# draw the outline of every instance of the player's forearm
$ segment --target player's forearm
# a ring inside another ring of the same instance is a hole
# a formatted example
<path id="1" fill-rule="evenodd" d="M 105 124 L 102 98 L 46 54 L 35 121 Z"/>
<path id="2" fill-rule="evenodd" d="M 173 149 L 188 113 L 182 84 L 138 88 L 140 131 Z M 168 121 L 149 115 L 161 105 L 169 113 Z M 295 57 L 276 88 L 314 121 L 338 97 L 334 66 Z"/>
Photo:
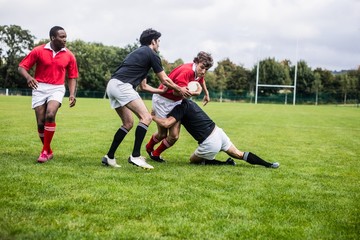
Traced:
<path id="1" fill-rule="evenodd" d="M 201 84 L 202 90 L 203 90 L 205 95 L 209 97 L 209 94 L 205 81 Z"/>
<path id="2" fill-rule="evenodd" d="M 28 71 L 22 67 L 18 67 L 18 71 L 20 74 L 21 75 L 28 81 L 33 77 L 28 73 Z"/>
<path id="3" fill-rule="evenodd" d="M 155 122 L 162 127 L 166 128 L 170 128 L 176 121 L 177 120 L 173 121 L 172 118 L 160 118 L 156 116 L 153 115 L 152 118 L 154 122 Z"/>
<path id="4" fill-rule="evenodd" d="M 69 79 L 68 81 L 68 85 L 70 96 L 76 97 L 77 87 L 77 79 Z"/>
<path id="5" fill-rule="evenodd" d="M 168 77 L 164 71 L 163 71 L 158 74 L 158 78 L 159 78 L 162 84 L 169 88 L 174 90 L 178 92 L 181 92 L 181 88 L 176 84 Z"/>
<path id="6" fill-rule="evenodd" d="M 164 90 L 162 89 L 155 88 L 147 84 L 145 85 L 139 85 L 139 90 L 142 91 L 154 94 L 160 94 L 164 92 Z"/>
<path id="7" fill-rule="evenodd" d="M 181 92 L 181 88 L 176 84 L 169 78 L 168 77 L 166 78 L 162 81 L 162 84 L 171 89 L 173 89 L 177 92 Z"/>
<path id="8" fill-rule="evenodd" d="M 153 115 L 152 118 L 152 120 L 158 124 L 160 126 L 166 128 L 164 125 L 164 123 L 163 119 L 160 118 Z"/>

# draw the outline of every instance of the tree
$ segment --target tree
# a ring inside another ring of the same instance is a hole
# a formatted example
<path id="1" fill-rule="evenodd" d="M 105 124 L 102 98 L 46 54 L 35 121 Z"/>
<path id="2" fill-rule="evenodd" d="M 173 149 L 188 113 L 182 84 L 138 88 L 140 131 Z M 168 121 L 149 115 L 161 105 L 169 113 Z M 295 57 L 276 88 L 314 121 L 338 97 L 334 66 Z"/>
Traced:
<path id="1" fill-rule="evenodd" d="M 356 91 L 357 80 L 355 77 L 351 76 L 349 76 L 346 72 L 345 74 L 341 74 L 338 78 L 340 82 L 341 86 L 341 90 L 343 95 L 343 103 L 346 104 L 347 102 L 347 100 L 348 94 L 355 93 Z"/>
<path id="2" fill-rule="evenodd" d="M 78 89 L 84 91 L 95 91 L 104 92 L 105 90 L 107 81 L 110 79 L 111 75 L 116 69 L 118 66 L 124 59 L 126 55 L 138 47 L 136 44 L 126 46 L 125 48 L 121 48 L 112 46 L 105 46 L 100 43 L 87 43 L 81 40 L 77 40 L 75 41 L 67 43 L 67 47 L 73 52 L 77 60 L 79 71 L 79 80 Z"/>
<path id="3" fill-rule="evenodd" d="M 222 95 L 226 85 L 227 77 L 228 73 L 225 70 L 225 66 L 219 63 L 218 62 L 218 66 L 215 69 L 214 73 L 215 73 L 217 85 L 215 86 L 217 91 L 218 89 L 220 92 L 220 102 L 222 102 Z"/>
<path id="4" fill-rule="evenodd" d="M 0 73 L 1 71 L 0 80 L 0 86 L 5 87 L 27 87 L 26 83 L 23 79 L 18 73 L 17 69 L 18 65 L 21 60 L 25 55 L 26 51 L 31 50 L 34 45 L 34 41 L 35 37 L 27 30 L 23 30 L 20 26 L 14 25 L 4 25 L 0 27 Z"/>
<path id="5" fill-rule="evenodd" d="M 327 102 L 335 102 L 340 99 L 341 95 L 341 92 L 339 91 L 340 87 L 340 82 L 335 80 L 335 77 L 332 72 L 328 70 L 324 70 L 320 68 L 318 68 L 314 70 L 314 73 L 319 73 L 320 75 L 321 82 L 323 87 L 323 93 L 327 94 Z"/>
<path id="6" fill-rule="evenodd" d="M 239 66 L 231 62 L 228 58 L 219 62 L 218 61 L 218 66 L 216 67 L 214 72 L 217 78 L 217 86 L 213 86 L 217 89 L 226 90 L 224 89 L 236 91 L 237 93 L 245 91 L 248 89 L 249 84 L 250 71 L 245 69 L 243 66 Z"/>
<path id="7" fill-rule="evenodd" d="M 314 77 L 314 73 L 310 67 L 309 67 L 305 61 L 302 60 L 297 63 L 298 64 L 297 75 L 297 79 L 296 88 L 298 93 L 306 95 L 310 94 L 312 91 L 312 86 L 315 78 Z M 291 70 L 291 75 L 293 79 L 295 75 L 295 65 Z"/>
<path id="8" fill-rule="evenodd" d="M 276 62 L 274 58 L 268 58 L 259 62 L 259 84 L 282 85 L 288 85 L 292 82 L 291 81 L 288 68 L 286 64 L 280 62 Z M 266 95 L 273 94 L 273 93 L 277 93 L 279 89 L 275 88 L 265 88 L 261 91 Z M 257 81 L 256 80 L 256 76 L 257 66 L 254 66 L 254 67 L 251 73 L 252 79 L 253 82 Z M 254 87 L 256 85 L 253 83 Z"/>
<path id="9" fill-rule="evenodd" d="M 242 66 L 236 66 L 234 70 L 231 75 L 231 79 L 227 82 L 227 89 L 236 91 L 238 93 L 242 93 L 248 91 L 249 87 L 250 73 L 250 71 L 246 69 L 241 65 Z"/>
<path id="10" fill-rule="evenodd" d="M 315 92 L 315 105 L 318 105 L 318 97 L 319 93 L 323 87 L 321 81 L 321 77 L 319 73 L 317 72 L 315 73 L 314 74 L 314 81 L 312 85 L 312 91 Z"/>
<path id="11" fill-rule="evenodd" d="M 217 86 L 216 77 L 215 73 L 212 71 L 207 71 L 205 77 L 206 84 L 207 88 L 211 94 L 212 91 L 213 93 L 213 91 L 216 87 Z"/>

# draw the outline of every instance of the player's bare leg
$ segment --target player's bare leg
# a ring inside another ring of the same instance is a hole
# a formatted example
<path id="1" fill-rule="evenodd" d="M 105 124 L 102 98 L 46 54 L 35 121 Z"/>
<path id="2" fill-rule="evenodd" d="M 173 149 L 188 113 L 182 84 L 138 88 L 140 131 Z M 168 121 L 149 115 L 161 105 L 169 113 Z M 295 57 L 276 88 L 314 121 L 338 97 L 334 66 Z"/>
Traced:
<path id="1" fill-rule="evenodd" d="M 146 145 L 146 150 L 150 157 L 151 157 L 151 152 L 155 151 L 154 150 L 155 145 L 159 143 L 162 140 L 166 138 L 168 133 L 168 129 L 158 125 L 157 123 L 157 132 L 152 135 L 149 141 Z"/>
<path id="2" fill-rule="evenodd" d="M 175 124 L 168 129 L 169 133 L 168 135 L 154 151 L 150 152 L 150 154 L 149 154 L 151 159 L 160 162 L 165 162 L 165 160 L 160 156 L 162 152 L 163 152 L 174 145 L 178 139 L 179 138 L 180 130 L 181 127 L 180 122 L 176 122 Z"/>
<path id="3" fill-rule="evenodd" d="M 135 140 L 134 144 L 133 151 L 128 160 L 130 164 L 131 163 L 137 166 L 139 166 L 146 169 L 153 169 L 153 167 L 147 163 L 146 164 L 145 158 L 141 156 L 140 152 L 141 146 L 145 136 L 148 129 L 149 124 L 151 123 L 152 119 L 151 115 L 145 105 L 145 104 L 141 98 L 139 98 L 132 101 L 125 106 L 130 109 L 139 119 L 139 122 L 136 128 L 135 133 Z"/>
<path id="4" fill-rule="evenodd" d="M 38 162 L 42 163 L 47 161 L 53 158 L 53 152 L 51 148 L 51 142 L 55 132 L 56 126 L 55 120 L 56 116 L 58 110 L 61 105 L 59 102 L 55 101 L 52 100 L 47 103 L 42 105 L 35 108 L 35 112 L 37 120 L 39 136 L 43 134 L 43 139 L 41 139 L 43 142 L 43 146 L 42 150 L 38 159 Z M 43 128 L 43 133 L 41 133 L 41 132 Z"/>
<path id="5" fill-rule="evenodd" d="M 250 152 L 243 152 L 239 150 L 233 145 L 225 152 L 229 155 L 234 158 L 243 160 L 249 163 L 250 164 L 257 165 L 261 165 L 270 168 L 277 168 L 279 167 L 279 163 L 275 162 L 276 163 L 271 163 L 266 161 L 254 154 Z"/>

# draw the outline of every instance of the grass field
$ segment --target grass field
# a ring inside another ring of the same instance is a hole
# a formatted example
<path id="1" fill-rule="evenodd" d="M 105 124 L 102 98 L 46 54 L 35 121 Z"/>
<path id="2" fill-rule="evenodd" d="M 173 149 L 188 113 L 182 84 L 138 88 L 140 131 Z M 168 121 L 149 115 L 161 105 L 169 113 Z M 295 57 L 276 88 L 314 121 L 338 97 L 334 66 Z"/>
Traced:
<path id="1" fill-rule="evenodd" d="M 238 148 L 244 151 L 251 151 L 269 161 L 278 161 L 281 165 L 279 169 L 268 169 L 238 161 L 236 166 L 195 166 L 188 164 L 188 158 L 197 145 L 183 128 L 178 143 L 162 155 L 169 161 L 165 164 L 149 161 L 155 168 L 150 172 L 126 163 L 133 146 L 134 128 L 118 150 L 116 156 L 121 168 L 117 169 L 104 167 L 100 164 L 101 158 L 107 151 L 120 122 L 114 111 L 110 109 L 108 100 L 79 98 L 76 107 L 71 109 L 65 104 L 58 112 L 56 132 L 52 144 L 54 159 L 44 164 L 35 163 L 41 149 L 36 129 L 35 115 L 31 107 L 31 97 L 0 96 L 0 239 L 360 239 L 360 200 L 359 196 L 360 164 L 360 109 L 355 107 L 333 106 L 305 106 L 227 103 L 210 102 L 204 109 L 227 134 Z M 152 122 L 144 142 L 146 143 L 157 127 Z M 221 152 L 216 158 L 226 160 L 227 156 Z"/>

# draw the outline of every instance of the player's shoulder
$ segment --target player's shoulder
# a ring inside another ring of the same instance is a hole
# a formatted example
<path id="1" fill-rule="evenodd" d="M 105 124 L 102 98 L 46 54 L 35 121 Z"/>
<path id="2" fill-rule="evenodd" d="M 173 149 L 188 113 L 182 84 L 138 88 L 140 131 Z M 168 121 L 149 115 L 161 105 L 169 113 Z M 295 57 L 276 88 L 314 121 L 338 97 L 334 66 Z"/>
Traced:
<path id="1" fill-rule="evenodd" d="M 192 69 L 193 64 L 191 63 L 185 63 L 179 66 L 179 67 L 187 71 L 193 71 L 193 67 Z"/>
<path id="2" fill-rule="evenodd" d="M 41 51 L 45 50 L 45 48 L 46 44 L 40 44 L 42 45 L 35 46 L 32 50 L 33 52 L 38 51 L 36 52 Z"/>
<path id="3" fill-rule="evenodd" d="M 141 53 L 145 53 L 151 55 L 157 55 L 155 51 L 150 48 L 149 46 L 143 45 L 133 51 L 134 52 Z"/>
<path id="4" fill-rule="evenodd" d="M 152 61 L 157 61 L 157 62 L 161 61 L 160 58 L 160 56 L 152 49 L 148 46 L 142 45 L 144 46 L 141 46 L 133 52 L 135 52 L 136 51 L 138 55 L 142 55 L 151 60 Z"/>
<path id="5" fill-rule="evenodd" d="M 189 64 L 188 63 L 180 65 L 173 70 L 173 72 L 174 72 L 180 75 L 191 75 L 191 77 L 194 73 L 193 68 L 192 70 L 192 65 L 191 63 Z"/>
<path id="6" fill-rule="evenodd" d="M 74 57 L 75 57 L 74 53 L 69 49 L 68 48 L 64 48 L 66 49 L 66 53 L 71 56 Z"/>
<path id="7" fill-rule="evenodd" d="M 44 49 L 46 45 L 45 43 L 43 44 L 41 44 L 34 47 L 34 49 Z"/>

